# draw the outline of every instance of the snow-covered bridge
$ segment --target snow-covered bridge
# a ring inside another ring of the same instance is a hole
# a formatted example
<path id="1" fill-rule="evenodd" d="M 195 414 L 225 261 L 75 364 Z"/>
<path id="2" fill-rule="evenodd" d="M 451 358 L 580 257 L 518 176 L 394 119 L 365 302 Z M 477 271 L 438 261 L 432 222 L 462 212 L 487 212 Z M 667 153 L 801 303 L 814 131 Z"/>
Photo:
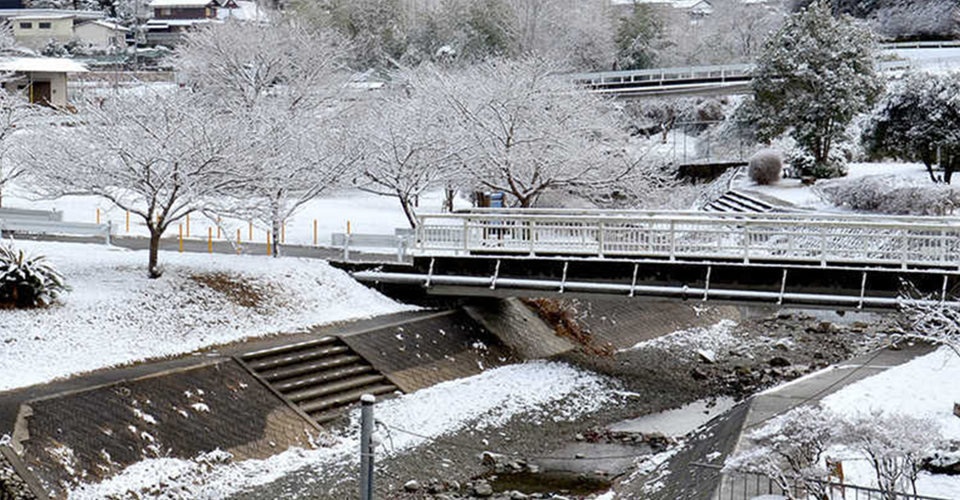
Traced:
<path id="1" fill-rule="evenodd" d="M 677 95 L 734 94 L 751 92 L 750 86 L 755 68 L 754 64 L 731 64 L 725 65 L 659 68 L 623 71 L 614 71 L 572 74 L 567 76 L 575 83 L 584 86 L 598 93 L 619 98 L 640 98 L 661 95 Z M 951 53 L 935 58 L 907 59 L 877 62 L 877 68 L 883 72 L 895 72 L 913 69 L 922 69 L 935 70 L 960 66 L 960 56 Z"/>
<path id="2" fill-rule="evenodd" d="M 851 308 L 895 308 L 905 283 L 913 284 L 930 301 L 956 301 L 960 292 L 960 218 L 841 215 L 822 213 L 718 213 L 645 211 L 477 209 L 457 213 L 418 213 L 413 269 L 398 272 L 361 271 L 354 275 L 362 281 L 392 285 L 424 287 L 429 294 L 485 296 L 601 295 Z"/>

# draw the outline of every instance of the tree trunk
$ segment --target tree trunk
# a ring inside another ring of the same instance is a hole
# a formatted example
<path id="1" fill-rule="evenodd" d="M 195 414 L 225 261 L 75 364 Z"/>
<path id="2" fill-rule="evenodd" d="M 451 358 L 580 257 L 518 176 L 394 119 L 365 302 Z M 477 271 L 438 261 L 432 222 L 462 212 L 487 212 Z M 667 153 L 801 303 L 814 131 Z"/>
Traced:
<path id="1" fill-rule="evenodd" d="M 400 194 L 399 198 L 401 206 L 411 228 L 416 228 L 416 220 L 413 214 L 410 204 L 410 199 Z"/>
<path id="2" fill-rule="evenodd" d="M 162 271 L 158 265 L 158 255 L 160 239 L 162 233 L 161 229 L 157 228 L 152 225 L 149 225 L 150 233 L 149 251 L 148 270 L 148 276 L 152 279 L 158 278 L 162 275 Z"/>
<path id="3" fill-rule="evenodd" d="M 271 222 L 272 228 L 272 244 L 271 255 L 275 258 L 279 258 L 281 253 L 281 241 L 283 234 L 283 222 L 280 212 L 280 199 L 282 195 L 282 191 L 278 193 L 277 199 L 273 201 Z"/>
<path id="4" fill-rule="evenodd" d="M 271 251 L 274 258 L 279 258 L 281 253 L 280 246 L 281 248 L 282 225 L 283 223 L 276 214 L 272 222 L 272 228 L 273 234 L 272 247 Z"/>
<path id="5" fill-rule="evenodd" d="M 952 180 L 952 176 L 957 167 L 960 162 L 960 155 L 954 153 L 948 150 L 947 154 L 941 159 L 941 163 L 944 173 L 943 179 L 946 184 L 950 185 Z"/>
<path id="6" fill-rule="evenodd" d="M 935 154 L 929 151 L 923 151 L 921 154 L 921 160 L 924 164 L 932 182 L 937 183 L 939 182 L 937 178 L 934 173 L 933 166 L 935 159 Z"/>
<path id="7" fill-rule="evenodd" d="M 444 200 L 443 211 L 448 212 L 453 212 L 454 206 L 454 201 L 456 193 L 456 189 L 450 188 L 449 187 L 444 189 Z"/>

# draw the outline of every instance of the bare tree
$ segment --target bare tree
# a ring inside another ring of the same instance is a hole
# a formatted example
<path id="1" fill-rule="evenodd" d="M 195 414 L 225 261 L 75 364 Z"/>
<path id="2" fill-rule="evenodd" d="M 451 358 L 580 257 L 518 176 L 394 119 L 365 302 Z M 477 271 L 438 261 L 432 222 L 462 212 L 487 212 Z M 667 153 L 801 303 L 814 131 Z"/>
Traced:
<path id="1" fill-rule="evenodd" d="M 464 138 L 471 146 L 464 168 L 471 180 L 482 187 L 511 194 L 520 207 L 530 207 L 540 194 L 548 190 L 611 187 L 640 172 L 639 161 L 628 157 L 626 150 L 626 134 L 617 127 L 619 110 L 609 102 L 573 85 L 553 74 L 553 66 L 538 59 L 526 59 L 522 61 L 495 60 L 423 81 L 426 95 L 436 96 L 460 126 Z"/>
<path id="2" fill-rule="evenodd" d="M 0 207 L 2 207 L 3 192 L 9 184 L 26 174 L 28 170 L 25 165 L 8 156 L 24 126 L 29 124 L 31 120 L 41 115 L 44 111 L 40 108 L 29 103 L 23 95 L 8 93 L 0 88 Z"/>
<path id="3" fill-rule="evenodd" d="M 151 278 L 158 278 L 163 273 L 157 262 L 160 238 L 173 223 L 204 206 L 205 201 L 219 196 L 231 188 L 231 178 L 225 175 L 235 155 L 242 154 L 232 125 L 223 117 L 203 108 L 189 91 L 177 89 L 162 94 L 154 91 L 117 94 L 105 100 L 88 100 L 78 104 L 76 116 L 65 113 L 60 117 L 66 124 L 30 131 L 30 146 L 18 150 L 33 175 L 36 191 L 45 196 L 88 195 L 102 197 L 143 220 L 150 233 L 148 273 Z"/>
<path id="4" fill-rule="evenodd" d="M 923 295 L 908 283 L 907 289 L 900 297 L 900 307 L 908 326 L 902 337 L 931 343 L 948 347 L 960 357 L 960 302 L 946 300 L 946 288 L 943 295 L 939 297 Z"/>
<path id="5" fill-rule="evenodd" d="M 346 128 L 345 121 L 332 110 L 320 115 L 312 110 L 280 108 L 272 101 L 267 101 L 236 116 L 244 123 L 236 132 L 243 135 L 247 143 L 244 147 L 247 154 L 237 158 L 228 175 L 234 180 L 232 189 L 223 199 L 211 206 L 212 210 L 220 214 L 258 221 L 270 229 L 273 236 L 272 255 L 278 258 L 281 254 L 283 226 L 304 205 L 348 181 L 362 153 L 357 137 Z"/>
<path id="6" fill-rule="evenodd" d="M 396 95 L 371 101 L 365 120 L 364 135 L 366 142 L 365 160 L 356 183 L 363 190 L 380 195 L 398 198 L 405 215 L 412 228 L 416 225 L 413 210 L 416 200 L 428 190 L 447 186 L 455 181 L 466 145 L 456 139 L 456 128 L 450 116 L 421 96 L 408 97 Z"/>
<path id="7" fill-rule="evenodd" d="M 349 53 L 344 42 L 330 31 L 311 26 L 295 18 L 281 17 L 270 23 L 243 23 L 231 21 L 188 34 L 174 61 L 186 81 L 198 90 L 200 98 L 211 107 L 224 107 L 223 112 L 235 116 L 241 125 L 233 132 L 248 138 L 251 154 L 240 160 L 231 171 L 236 189 L 229 202 L 214 207 L 226 215 L 243 215 L 265 222 L 274 234 L 273 255 L 280 256 L 282 227 L 298 208 L 326 192 L 347 175 L 358 158 L 337 115 L 347 112 L 343 101 L 349 91 L 344 65 Z"/>
<path id="8" fill-rule="evenodd" d="M 806 492 L 802 498 L 793 496 L 797 485 L 803 485 L 815 499 L 827 498 L 825 481 L 829 475 L 821 459 L 837 433 L 838 417 L 819 408 L 803 406 L 775 419 L 748 435 L 757 446 L 741 452 L 727 460 L 724 470 L 753 472 L 769 476 L 792 499 L 807 498 Z"/>
<path id="9" fill-rule="evenodd" d="M 941 444 L 943 437 L 938 423 L 928 418 L 920 418 L 898 413 L 871 412 L 843 419 L 838 440 L 862 454 L 872 466 L 879 489 L 883 491 L 884 498 L 890 500 L 902 498 L 897 492 L 917 494 L 916 484 L 924 458 Z"/>
<path id="10" fill-rule="evenodd" d="M 312 26 L 290 17 L 278 17 L 267 23 L 246 23 L 230 18 L 225 23 L 212 24 L 187 34 L 172 61 L 181 79 L 225 108 L 240 107 L 252 107 L 266 98 L 285 100 L 285 104 L 291 107 L 318 107 L 340 89 L 347 80 L 343 71 L 346 53 L 345 43 L 332 32 Z"/>

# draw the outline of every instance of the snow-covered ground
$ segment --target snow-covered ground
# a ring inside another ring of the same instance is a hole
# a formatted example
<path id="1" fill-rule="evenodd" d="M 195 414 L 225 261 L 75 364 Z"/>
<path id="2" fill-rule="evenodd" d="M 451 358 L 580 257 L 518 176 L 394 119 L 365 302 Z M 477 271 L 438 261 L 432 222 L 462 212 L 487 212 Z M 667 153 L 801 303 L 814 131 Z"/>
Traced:
<path id="1" fill-rule="evenodd" d="M 733 184 L 734 189 L 739 189 L 758 192 L 790 203 L 798 207 L 822 210 L 837 209 L 819 197 L 812 186 L 804 186 L 799 179 L 782 179 L 775 184 L 766 186 L 757 185 L 744 174 L 737 177 Z M 922 185 L 931 184 L 926 168 L 920 163 L 852 163 L 849 167 L 849 172 L 845 179 L 855 179 L 870 176 L 895 176 L 904 183 L 918 184 Z"/>
<path id="2" fill-rule="evenodd" d="M 428 442 L 422 438 L 400 432 L 395 428 L 411 430 L 431 440 L 469 427 L 481 433 L 489 432 L 513 418 L 569 420 L 598 411 L 607 405 L 619 404 L 617 386 L 614 381 L 572 367 L 563 363 L 536 361 L 489 370 L 472 377 L 444 383 L 375 405 L 376 419 L 394 428 L 388 439 L 381 429 L 377 460 L 386 460 Z M 104 498 L 179 499 L 214 500 L 254 486 L 271 482 L 290 472 L 309 470 L 309 474 L 329 474 L 335 466 L 353 465 L 357 461 L 359 413 L 356 409 L 351 415 L 351 422 L 344 434 L 321 436 L 315 449 L 294 448 L 268 459 L 226 463 L 224 453 L 213 452 L 193 460 L 163 458 L 146 460 L 130 467 L 118 475 L 102 483 L 78 488 L 69 495 L 69 500 L 99 500 Z"/>
<path id="3" fill-rule="evenodd" d="M 321 245 L 330 245 L 330 233 L 345 233 L 349 221 L 351 233 L 394 234 L 395 228 L 410 228 L 396 198 L 380 196 L 354 190 L 346 190 L 309 202 L 287 223 L 285 230 L 285 244 L 312 245 L 314 240 L 314 220 L 317 224 L 317 242 Z M 4 193 L 4 207 L 62 211 L 65 221 L 96 223 L 99 208 L 101 223 L 113 222 L 114 234 L 148 236 L 148 232 L 142 220 L 135 216 L 131 216 L 129 233 L 126 226 L 126 213 L 104 199 L 98 197 L 68 196 L 53 200 L 33 200 L 26 191 L 14 187 L 9 193 Z M 189 236 L 193 238 L 206 239 L 211 227 L 213 236 L 217 236 L 216 221 L 207 219 L 198 213 L 191 216 Z M 239 228 L 242 242 L 249 241 L 249 221 L 226 219 L 222 221 L 226 234 L 220 232 L 223 238 L 235 240 Z M 421 199 L 420 209 L 427 211 L 440 211 L 442 203 L 442 192 L 431 192 Z M 254 223 L 253 242 L 265 243 L 267 230 L 262 224 Z M 455 202 L 455 208 L 462 208 L 470 204 L 464 198 L 458 198 Z M 178 233 L 178 226 L 171 227 L 165 236 L 176 237 Z M 186 220 L 182 222 L 186 235 Z"/>
<path id="4" fill-rule="evenodd" d="M 409 309 L 357 283 L 346 274 L 319 260 L 255 256 L 161 253 L 160 262 L 166 271 L 161 279 L 146 279 L 147 253 L 93 244 L 48 243 L 17 241 L 15 247 L 47 256 L 63 274 L 72 289 L 49 308 L 30 310 L 0 310 L 0 390 L 26 386 L 100 368 L 191 352 L 200 348 L 252 337 L 297 331 L 310 326 L 389 313 Z M 225 277 L 226 286 L 243 280 L 249 293 L 239 296 L 205 285 L 204 277 Z"/>
<path id="5" fill-rule="evenodd" d="M 949 348 L 943 347 L 934 352 L 851 385 L 823 399 L 821 405 L 826 409 L 848 416 L 873 412 L 906 414 L 920 418 L 930 418 L 939 424 L 945 439 L 960 442 L 960 419 L 953 414 L 953 405 L 960 400 L 957 382 L 960 378 L 960 357 Z M 933 475 L 922 473 L 918 481 L 918 494 L 948 499 L 960 498 L 960 477 L 955 476 Z M 843 462 L 846 483 L 876 487 L 874 472 L 865 460 L 849 460 Z M 834 449 L 835 456 L 842 456 L 846 452 Z"/>

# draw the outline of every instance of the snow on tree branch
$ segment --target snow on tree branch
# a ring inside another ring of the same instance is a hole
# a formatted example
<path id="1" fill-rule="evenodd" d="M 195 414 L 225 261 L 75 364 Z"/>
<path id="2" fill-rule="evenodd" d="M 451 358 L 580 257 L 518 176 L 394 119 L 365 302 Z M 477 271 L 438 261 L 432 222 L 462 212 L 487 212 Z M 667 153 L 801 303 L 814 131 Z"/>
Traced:
<path id="1" fill-rule="evenodd" d="M 164 92 L 152 91 L 116 94 L 106 99 L 88 99 L 77 104 L 77 115 L 61 114 L 62 123 L 33 129 L 18 154 L 30 170 L 35 189 L 41 195 L 53 198 L 68 195 L 86 195 L 102 197 L 143 220 L 150 233 L 149 277 L 159 277 L 162 272 L 157 263 L 159 239 L 170 225 L 233 187 L 231 178 L 225 175 L 238 155 L 243 155 L 233 124 L 223 115 L 218 115 L 202 107 L 189 90 L 170 89 Z"/>
<path id="2" fill-rule="evenodd" d="M 660 178 L 661 173 L 628 154 L 626 133 L 618 127 L 620 110 L 609 101 L 592 94 L 555 75 L 553 64 L 537 59 L 526 59 L 522 61 L 495 60 L 421 80 L 423 93 L 437 98 L 453 117 L 464 140 L 471 144 L 464 166 L 465 171 L 476 184 L 490 190 L 507 192 L 522 207 L 531 207 L 539 195 L 548 190 L 587 188 L 608 188 L 620 185 L 632 177 Z"/>
<path id="3" fill-rule="evenodd" d="M 938 297 L 922 294 L 911 284 L 907 283 L 905 292 L 900 295 L 900 307 L 908 326 L 902 337 L 946 346 L 953 350 L 956 354 L 960 356 L 960 302 L 943 300 L 947 297 Z"/>

